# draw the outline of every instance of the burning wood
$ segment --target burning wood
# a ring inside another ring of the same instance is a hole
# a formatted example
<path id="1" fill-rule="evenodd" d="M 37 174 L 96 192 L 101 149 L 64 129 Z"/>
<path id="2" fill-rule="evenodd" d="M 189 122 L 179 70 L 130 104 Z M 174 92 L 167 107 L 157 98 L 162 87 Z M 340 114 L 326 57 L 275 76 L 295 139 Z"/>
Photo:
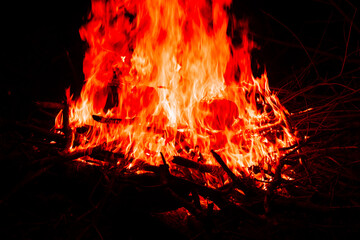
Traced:
<path id="1" fill-rule="evenodd" d="M 172 162 L 173 163 L 189 168 L 197 170 L 203 173 L 212 173 L 216 175 L 223 170 L 217 166 L 205 164 L 198 163 L 194 161 L 178 156 L 174 156 L 174 158 Z"/>
<path id="2" fill-rule="evenodd" d="M 51 166 L 62 158 L 64 163 L 71 160 L 104 169 L 106 175 L 113 174 L 117 177 L 152 173 L 152 177 L 158 179 L 161 187 L 191 213 L 202 221 L 216 210 L 242 212 L 257 221 L 263 219 L 245 209 L 236 201 L 245 197 L 265 197 L 266 181 L 275 175 L 277 182 L 282 173 L 272 171 L 283 166 L 279 159 L 291 150 L 298 140 L 288 122 L 288 113 L 274 93 L 270 92 L 266 72 L 255 78 L 251 71 L 250 53 L 257 46 L 248 36 L 248 22 L 231 19 L 236 36 L 228 36 L 229 17 L 225 9 L 231 1 L 201 1 L 196 3 L 158 0 L 154 1 L 97 1 L 93 0 L 91 15 L 87 24 L 80 29 L 81 38 L 89 44 L 84 63 L 85 83 L 79 97 L 70 96 L 70 89 L 66 90 L 66 102 L 62 104 L 47 102 L 37 102 L 39 108 L 62 109 L 56 118 L 54 131 L 48 135 L 55 138 L 61 137 L 65 147 L 56 156 L 39 160 L 40 165 Z M 232 37 L 243 39 L 240 44 L 233 44 Z M 32 130 L 44 131 L 32 126 Z"/>
<path id="3" fill-rule="evenodd" d="M 59 103 L 51 102 L 36 102 L 36 105 L 42 108 L 51 109 L 63 109 L 64 107 L 64 105 Z"/>
<path id="4" fill-rule="evenodd" d="M 69 112 L 58 116 L 56 123 L 57 129 L 68 122 L 71 132 L 77 134 L 69 145 L 69 150 L 84 149 L 104 143 L 105 150 L 125 153 L 135 159 L 141 159 L 151 165 L 159 165 L 163 162 L 158 152 L 162 152 L 165 158 L 180 157 L 169 163 L 171 171 L 175 170 L 175 162 L 206 172 L 220 164 L 232 180 L 242 176 L 264 180 L 265 174 L 251 172 L 252 166 L 258 166 L 262 168 L 275 169 L 279 160 L 297 140 L 288 122 L 287 112 L 278 99 L 269 89 L 266 73 L 255 78 L 251 71 L 250 53 L 257 46 L 248 36 L 247 22 L 231 19 L 236 36 L 227 36 L 229 17 L 225 9 L 231 1 L 215 1 L 210 4 L 205 1 L 190 4 L 186 1 L 182 4 L 175 0 L 167 1 L 158 0 L 154 2 L 144 1 L 137 1 L 129 3 L 121 1 L 93 1 L 91 17 L 88 23 L 80 29 L 80 36 L 90 45 L 84 60 L 85 83 L 79 98 L 68 97 Z M 217 187 L 222 185 L 223 174 L 218 174 L 217 179 L 206 179 L 207 184 Z M 192 158 L 194 154 L 204 162 L 198 166 L 183 159 Z M 222 155 L 228 166 L 224 167 L 216 154 L 211 149 Z M 91 130 L 79 134 L 78 129 L 89 125 Z M 231 37 L 242 38 L 241 44 L 233 44 Z"/>
<path id="5" fill-rule="evenodd" d="M 66 92 L 66 102 L 37 102 L 29 106 L 21 99 L 19 106 L 6 108 L 0 120 L 6 126 L 0 130 L 1 146 L 1 178 L 0 215 L 8 234 L 0 234 L 14 238 L 52 239 L 43 235 L 58 233 L 65 238 L 93 238 L 95 233 L 102 239 L 125 239 L 139 232 L 157 236 L 167 229 L 157 226 L 154 220 L 158 219 L 192 239 L 223 239 L 234 238 L 257 239 L 307 238 L 315 232 L 321 238 L 347 238 L 342 234 L 359 230 L 359 138 L 355 133 L 358 128 L 358 85 L 356 81 L 357 65 L 351 70 L 350 65 L 357 62 L 358 46 L 352 46 L 356 19 L 355 12 L 342 25 L 348 37 L 344 55 L 337 56 L 341 43 L 328 53 L 328 32 L 324 32 L 316 48 L 307 41 L 297 46 L 306 51 L 311 63 L 303 69 L 296 68 L 292 76 L 281 82 L 283 76 L 271 84 L 279 87 L 270 89 L 264 65 L 249 58 L 260 52 L 252 36 L 257 40 L 261 35 L 250 32 L 246 20 L 236 20 L 232 15 L 238 1 L 231 4 L 229 0 L 199 1 L 152 1 L 94 0 L 86 23 L 81 29 L 81 37 L 88 45 L 84 63 L 85 83 L 79 96 L 70 96 L 70 88 Z M 322 72 L 328 68 L 334 71 L 322 57 L 330 57 L 341 61 L 338 74 Z M 269 76 L 274 77 L 273 66 L 285 69 L 284 64 L 268 64 Z M 17 66 L 13 69 L 32 69 L 31 61 L 26 60 L 27 66 Z M 334 9 L 328 19 L 328 27 L 333 26 Z M 12 101 L 18 93 L 9 89 L 8 94 Z M 64 51 L 71 66 L 71 51 Z M 171 233 L 165 239 L 178 236 Z M 344 12 L 353 9 L 349 4 Z M 26 72 L 20 76 L 28 80 Z M 330 1 L 337 9 L 342 7 Z M 300 42 L 304 36 L 295 37 Z M 35 99 L 47 99 L 45 95 Z"/>
<path id="6" fill-rule="evenodd" d="M 123 123 L 132 123 L 130 122 L 134 121 L 134 117 L 133 119 L 123 119 L 109 118 L 105 118 L 100 116 L 94 115 L 92 115 L 93 119 L 97 122 L 104 123 L 116 124 Z"/>

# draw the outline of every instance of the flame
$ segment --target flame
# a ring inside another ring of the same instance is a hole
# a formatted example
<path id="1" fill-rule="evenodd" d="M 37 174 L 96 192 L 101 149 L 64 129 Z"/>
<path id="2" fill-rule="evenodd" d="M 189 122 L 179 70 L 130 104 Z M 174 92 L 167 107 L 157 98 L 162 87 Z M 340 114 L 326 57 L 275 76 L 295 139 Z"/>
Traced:
<path id="1" fill-rule="evenodd" d="M 250 168 L 255 166 L 273 173 L 280 157 L 285 153 L 282 149 L 292 145 L 297 141 L 287 121 L 288 112 L 280 103 L 276 95 L 270 91 L 266 72 L 258 78 L 254 77 L 251 70 L 251 50 L 258 47 L 248 36 L 248 23 L 227 15 L 231 0 L 198 1 L 176 0 L 107 0 L 93 0 L 88 23 L 80 29 L 80 36 L 88 45 L 83 64 L 85 83 L 78 99 L 68 96 L 69 112 L 69 123 L 74 135 L 77 129 L 85 127 L 86 131 L 73 138 L 69 151 L 103 145 L 106 150 L 123 153 L 131 158 L 141 160 L 152 165 L 160 165 L 162 161 L 159 152 L 163 153 L 166 159 L 179 155 L 206 164 L 217 165 L 211 154 L 211 150 L 216 151 L 235 174 L 263 178 L 266 174 L 253 172 Z M 219 185 L 218 181 L 206 175 L 206 181 L 211 186 Z M 57 130 L 62 124 L 62 111 L 55 121 Z M 232 40 L 235 34 L 242 42 Z M 171 169 L 177 168 L 169 159 Z M 129 168 L 136 164 L 132 162 Z"/>

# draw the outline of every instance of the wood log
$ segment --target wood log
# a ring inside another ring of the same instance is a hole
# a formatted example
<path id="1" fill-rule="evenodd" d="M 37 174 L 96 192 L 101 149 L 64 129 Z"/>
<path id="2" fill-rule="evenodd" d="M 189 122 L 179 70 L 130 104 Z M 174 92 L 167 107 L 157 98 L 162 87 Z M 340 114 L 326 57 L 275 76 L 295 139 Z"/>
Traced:
<path id="1" fill-rule="evenodd" d="M 251 194 L 251 195 L 255 194 L 255 188 L 248 186 L 237 177 L 229 168 L 218 154 L 213 150 L 211 150 L 211 152 L 215 159 L 220 165 L 231 179 L 238 188 L 240 189 L 247 195 Z"/>
<path id="2" fill-rule="evenodd" d="M 219 174 L 219 172 L 221 172 L 220 168 L 217 166 L 207 164 L 203 164 L 178 156 L 174 156 L 172 162 L 178 165 L 188 168 L 194 169 L 199 171 L 203 173 L 212 173 L 215 175 Z"/>
<path id="3" fill-rule="evenodd" d="M 71 130 L 69 119 L 69 104 L 66 102 L 63 107 L 63 115 L 62 113 L 63 119 L 63 128 L 62 130 L 65 136 L 66 140 L 66 142 L 65 149 L 69 149 L 72 145 L 74 136 L 73 135 L 72 128 Z"/>
<path id="4" fill-rule="evenodd" d="M 58 134 L 54 133 L 47 129 L 42 128 L 34 125 L 30 124 L 23 123 L 19 121 L 15 121 L 15 126 L 23 129 L 26 130 L 32 131 L 40 134 L 56 141 L 64 141 L 66 136 Z"/>
<path id="5" fill-rule="evenodd" d="M 64 108 L 64 104 L 53 102 L 45 102 L 37 101 L 39 102 L 35 102 L 36 106 L 41 107 L 39 108 L 54 109 L 59 109 L 59 110 Z"/>
<path id="6" fill-rule="evenodd" d="M 175 176 L 171 175 L 169 180 L 170 184 L 174 184 L 183 185 L 183 187 L 190 189 L 196 189 L 199 195 L 205 198 L 208 198 L 218 206 L 224 214 L 234 217 L 236 215 L 243 216 L 251 219 L 257 222 L 264 222 L 265 218 L 256 214 L 242 206 L 236 205 L 230 201 L 227 195 L 230 194 L 226 191 L 221 191 L 192 182 Z"/>
<path id="7" fill-rule="evenodd" d="M 113 163 L 117 163 L 118 160 L 126 158 L 124 157 L 126 156 L 122 153 L 116 153 L 109 151 L 101 149 L 99 149 L 97 150 L 92 152 L 92 153 L 90 156 L 96 159 L 98 159 L 104 161 Z"/>
<path id="8" fill-rule="evenodd" d="M 107 118 L 100 116 L 96 115 L 92 115 L 92 118 L 97 122 L 102 123 L 113 124 L 128 123 L 128 124 L 133 122 L 136 119 L 134 118 L 136 117 L 127 119 L 115 118 Z"/>

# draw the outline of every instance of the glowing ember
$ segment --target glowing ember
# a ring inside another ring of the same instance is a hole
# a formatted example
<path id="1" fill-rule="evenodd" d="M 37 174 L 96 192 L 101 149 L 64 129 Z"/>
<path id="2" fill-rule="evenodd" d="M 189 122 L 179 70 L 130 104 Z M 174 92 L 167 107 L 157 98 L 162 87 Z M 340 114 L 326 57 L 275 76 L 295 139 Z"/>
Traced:
<path id="1" fill-rule="evenodd" d="M 152 165 L 161 165 L 160 151 L 170 161 L 173 156 L 180 156 L 209 165 L 218 165 L 212 156 L 211 150 L 217 152 L 234 173 L 262 179 L 267 176 L 264 172 L 273 173 L 279 159 L 286 151 L 281 149 L 294 145 L 296 139 L 291 132 L 286 118 L 287 112 L 278 99 L 269 89 L 266 72 L 259 78 L 254 78 L 251 71 L 250 51 L 258 46 L 248 38 L 248 30 L 246 21 L 238 21 L 231 17 L 231 29 L 228 25 L 229 18 L 226 9 L 230 4 L 230 0 L 214 0 L 210 6 L 208 1 L 160 0 L 135 1 L 119 0 L 100 1 L 93 0 L 89 22 L 80 29 L 81 38 L 88 43 L 89 47 L 84 60 L 85 84 L 78 99 L 68 96 L 69 112 L 69 122 L 73 136 L 70 151 L 102 145 L 104 149 L 116 153 L 122 153 L 135 161 L 126 165 L 128 169 L 135 167 L 138 159 Z M 211 186 L 218 186 L 223 183 L 216 178 L 206 175 L 206 182 Z M 232 43 L 231 33 L 235 27 L 240 34 L 241 43 Z M 57 129 L 62 126 L 62 112 L 56 119 Z M 174 171 L 177 166 L 169 161 L 170 170 Z M 255 167 L 262 171 L 252 171 Z M 80 134 L 76 129 L 83 129 Z"/>

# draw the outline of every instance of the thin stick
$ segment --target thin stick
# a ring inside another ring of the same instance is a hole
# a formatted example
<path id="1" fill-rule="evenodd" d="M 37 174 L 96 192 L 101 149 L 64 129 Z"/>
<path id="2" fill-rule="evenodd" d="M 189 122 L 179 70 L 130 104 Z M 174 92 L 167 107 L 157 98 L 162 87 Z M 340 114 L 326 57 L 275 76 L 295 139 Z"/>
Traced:
<path id="1" fill-rule="evenodd" d="M 114 124 L 127 123 L 131 123 L 135 120 L 135 116 L 134 118 L 123 118 L 125 119 L 117 118 L 108 118 L 96 115 L 92 115 L 92 118 L 97 122 L 101 123 Z"/>
<path id="2" fill-rule="evenodd" d="M 339 74 L 339 76 L 341 76 L 343 72 L 345 64 L 347 57 L 348 48 L 350 37 L 350 36 L 352 29 L 353 24 L 356 13 L 356 9 L 357 10 L 356 8 L 352 19 L 350 23 L 350 27 L 349 29 L 348 36 L 346 44 L 344 56 L 341 70 Z"/>
<path id="3" fill-rule="evenodd" d="M 163 162 L 163 166 L 164 164 L 166 167 L 167 163 L 164 156 L 162 152 L 160 152 L 161 157 Z"/>
<path id="4" fill-rule="evenodd" d="M 218 170 L 218 166 L 216 166 L 205 164 L 198 163 L 188 159 L 178 156 L 174 156 L 172 163 L 188 168 L 194 169 L 199 171 L 203 173 L 214 173 L 219 172 L 220 168 Z"/>
<path id="5" fill-rule="evenodd" d="M 211 152 L 215 159 L 217 161 L 227 174 L 232 180 L 236 186 L 240 188 L 245 194 L 246 195 L 250 193 L 253 193 L 245 184 L 241 182 L 237 176 L 231 171 L 222 159 L 214 150 L 211 150 Z"/>
<path id="6" fill-rule="evenodd" d="M 46 129 L 33 125 L 29 124 L 25 124 L 19 121 L 16 121 L 15 124 L 18 127 L 32 131 L 34 131 L 50 138 L 52 138 L 56 140 L 64 140 L 64 136 L 59 134 L 53 133 Z"/>
<path id="7" fill-rule="evenodd" d="M 315 71 L 318 78 L 320 76 L 318 71 L 310 55 L 305 47 L 301 41 L 293 31 L 283 23 L 279 20 L 274 17 L 270 14 L 264 11 L 262 11 L 263 13 L 272 19 L 277 22 L 289 31 L 293 36 L 299 43 L 304 50 L 310 61 Z"/>
<path id="8" fill-rule="evenodd" d="M 60 103 L 52 102 L 43 102 L 37 101 L 39 102 L 35 102 L 35 103 L 38 107 L 50 109 L 59 109 L 59 110 L 64 108 L 64 105 Z"/>

